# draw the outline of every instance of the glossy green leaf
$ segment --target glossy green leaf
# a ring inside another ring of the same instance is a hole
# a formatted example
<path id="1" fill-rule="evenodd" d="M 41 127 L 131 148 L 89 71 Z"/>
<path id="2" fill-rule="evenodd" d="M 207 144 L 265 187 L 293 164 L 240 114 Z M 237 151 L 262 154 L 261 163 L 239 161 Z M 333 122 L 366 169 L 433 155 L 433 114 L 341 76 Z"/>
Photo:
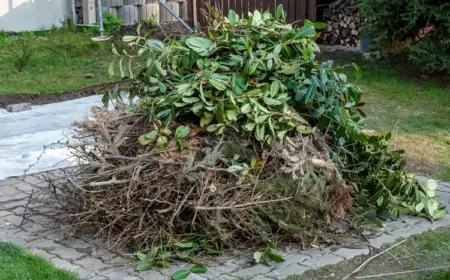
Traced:
<path id="1" fill-rule="evenodd" d="M 312 37 L 316 35 L 316 32 L 314 26 L 304 26 L 300 28 L 296 35 L 298 37 Z"/>
<path id="2" fill-rule="evenodd" d="M 139 264 L 136 268 L 137 271 L 143 271 L 147 270 L 151 268 L 153 264 L 154 263 L 150 262 L 146 261 L 148 262 L 143 262 Z"/>
<path id="3" fill-rule="evenodd" d="M 193 50 L 202 56 L 208 56 L 211 52 L 215 45 L 212 41 L 208 39 L 203 37 L 191 36 L 186 40 L 186 44 L 189 48 Z"/>
<path id="4" fill-rule="evenodd" d="M 426 185 L 428 189 L 428 190 L 432 190 L 433 191 L 437 190 L 438 186 L 437 182 L 434 180 L 433 179 L 430 179 L 427 181 L 427 185 Z"/>
<path id="5" fill-rule="evenodd" d="M 175 244 L 175 245 L 180 248 L 187 249 L 189 249 L 194 247 L 194 243 L 192 242 L 186 242 L 182 241 Z"/>
<path id="6" fill-rule="evenodd" d="M 182 101 L 189 104 L 196 103 L 201 100 L 199 99 L 201 98 L 195 97 L 184 97 L 183 96 Z"/>
<path id="7" fill-rule="evenodd" d="M 435 200 L 431 199 L 427 201 L 426 208 L 429 215 L 433 217 L 433 216 L 435 212 L 438 208 L 439 207 L 439 203 Z"/>
<path id="8" fill-rule="evenodd" d="M 190 128 L 187 126 L 182 126 L 184 125 L 177 127 L 176 131 L 175 132 L 175 138 L 180 139 L 187 137 L 190 131 Z"/>
<path id="9" fill-rule="evenodd" d="M 207 125 L 214 119 L 214 115 L 210 113 L 206 112 L 205 112 L 203 116 L 201 118 L 200 123 L 201 127 L 205 127 Z"/>
<path id="10" fill-rule="evenodd" d="M 271 248 L 270 248 L 266 254 L 268 258 L 272 260 L 273 261 L 280 263 L 285 261 L 284 258 L 281 257 L 275 249 Z"/>
<path id="11" fill-rule="evenodd" d="M 115 61 L 113 61 L 111 62 L 110 63 L 108 68 L 108 72 L 110 76 L 114 76 L 115 74 L 114 68 L 115 64 Z"/>
<path id="12" fill-rule="evenodd" d="M 280 101 L 276 99 L 265 97 L 264 98 L 264 103 L 270 106 L 275 105 L 273 106 L 281 105 L 285 102 Z"/>
<path id="13" fill-rule="evenodd" d="M 259 124 L 260 123 L 262 123 L 266 121 L 270 115 L 259 115 L 261 116 L 257 116 L 255 119 L 255 122 Z"/>
<path id="14" fill-rule="evenodd" d="M 305 19 L 304 24 L 304 26 L 311 26 L 315 28 L 316 29 L 322 29 L 326 28 L 326 24 L 321 22 L 314 23 L 310 21 L 307 19 Z"/>
<path id="15" fill-rule="evenodd" d="M 171 113 L 171 109 L 167 109 L 162 111 L 161 111 L 156 114 L 155 116 L 156 118 L 161 119 L 167 116 Z"/>
<path id="16" fill-rule="evenodd" d="M 125 42 L 129 42 L 136 41 L 138 38 L 138 36 L 129 35 L 125 35 L 124 37 L 123 35 L 122 41 Z"/>
<path id="17" fill-rule="evenodd" d="M 265 255 L 261 252 L 258 251 L 254 253 L 253 256 L 254 259 L 257 264 L 261 262 L 262 256 Z"/>
<path id="18" fill-rule="evenodd" d="M 242 106 L 240 110 L 241 110 L 241 113 L 246 114 L 250 112 L 251 112 L 252 109 L 251 104 L 247 103 L 246 104 Z"/>
<path id="19" fill-rule="evenodd" d="M 286 14 L 283 4 L 280 4 L 279 6 L 278 4 L 275 15 L 276 19 L 284 19 L 286 18 Z"/>
<path id="20" fill-rule="evenodd" d="M 234 26 L 235 26 L 237 22 L 236 13 L 234 10 L 230 9 L 228 13 L 228 19 L 231 25 Z"/>
<path id="21" fill-rule="evenodd" d="M 311 84 L 308 88 L 305 95 L 305 102 L 306 104 L 310 103 L 313 99 L 315 95 L 317 88 L 317 80 L 313 80 Z"/>
<path id="22" fill-rule="evenodd" d="M 415 211 L 420 212 L 422 212 L 423 208 L 424 210 L 425 204 L 422 202 L 418 203 L 415 207 Z"/>
<path id="23" fill-rule="evenodd" d="M 146 41 L 146 45 L 151 49 L 156 51 L 161 52 L 165 50 L 165 46 L 163 42 L 162 42 L 158 40 L 150 39 Z"/>
<path id="24" fill-rule="evenodd" d="M 147 257 L 147 255 L 141 252 L 138 252 L 136 255 L 139 260 L 144 261 Z"/>
<path id="25" fill-rule="evenodd" d="M 185 279 L 189 276 L 191 272 L 187 270 L 179 270 L 177 271 L 172 275 L 172 279 L 175 280 L 181 280 Z"/>
<path id="26" fill-rule="evenodd" d="M 281 83 L 279 80 L 274 81 L 271 85 L 270 90 L 270 95 L 271 97 L 275 97 L 278 93 L 280 91 Z"/>
<path id="27" fill-rule="evenodd" d="M 444 210 L 437 210 L 439 211 L 435 211 L 432 217 L 434 221 L 435 220 L 440 219 L 446 216 L 447 214 L 448 213 Z"/>
<path id="28" fill-rule="evenodd" d="M 210 78 L 209 81 L 210 84 L 217 89 L 221 91 L 226 90 L 227 87 L 225 83 L 219 80 L 213 79 L 214 78 Z"/>
<path id="29" fill-rule="evenodd" d="M 255 129 L 256 124 L 254 123 L 248 123 L 244 125 L 243 128 L 245 130 L 249 132 L 253 131 L 254 127 Z"/>
<path id="30" fill-rule="evenodd" d="M 219 128 L 219 126 L 215 124 L 211 125 L 210 124 L 207 128 L 207 131 L 210 132 L 214 132 L 218 130 Z"/>
<path id="31" fill-rule="evenodd" d="M 160 149 L 163 149 L 166 145 L 168 142 L 168 138 L 165 136 L 162 136 L 158 137 L 158 138 L 155 146 Z"/>
<path id="32" fill-rule="evenodd" d="M 201 264 L 197 264 L 191 268 L 191 272 L 194 273 L 198 274 L 202 274 L 207 272 L 207 269 L 205 265 Z"/>
<path id="33" fill-rule="evenodd" d="M 226 115 L 228 120 L 236 121 L 238 119 L 239 113 L 237 110 L 228 110 L 227 112 L 226 110 Z"/>

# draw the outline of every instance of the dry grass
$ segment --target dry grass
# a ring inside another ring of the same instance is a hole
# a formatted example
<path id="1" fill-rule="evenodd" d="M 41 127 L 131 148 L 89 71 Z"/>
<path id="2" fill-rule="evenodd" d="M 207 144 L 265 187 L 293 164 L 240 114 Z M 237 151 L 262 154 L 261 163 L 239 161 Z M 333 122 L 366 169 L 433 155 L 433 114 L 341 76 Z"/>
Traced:
<path id="1" fill-rule="evenodd" d="M 416 134 L 394 134 L 393 140 L 391 141 L 390 146 L 392 150 L 401 149 L 406 151 L 408 165 L 408 169 L 412 172 L 418 172 L 422 174 L 442 176 L 441 178 L 446 179 L 448 166 L 450 165 L 450 144 L 446 139 L 441 136 L 431 136 Z"/>

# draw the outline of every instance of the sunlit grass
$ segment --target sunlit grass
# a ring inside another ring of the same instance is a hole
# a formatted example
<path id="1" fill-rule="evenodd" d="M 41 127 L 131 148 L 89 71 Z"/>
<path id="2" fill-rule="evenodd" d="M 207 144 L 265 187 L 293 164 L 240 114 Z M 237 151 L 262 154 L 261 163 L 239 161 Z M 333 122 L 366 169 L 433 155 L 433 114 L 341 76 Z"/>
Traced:
<path id="1" fill-rule="evenodd" d="M 14 245 L 7 243 L 0 243 L 0 280 L 74 280 L 79 279 L 76 274 L 63 270 L 55 268 L 52 264 L 43 258 L 33 255 Z"/>

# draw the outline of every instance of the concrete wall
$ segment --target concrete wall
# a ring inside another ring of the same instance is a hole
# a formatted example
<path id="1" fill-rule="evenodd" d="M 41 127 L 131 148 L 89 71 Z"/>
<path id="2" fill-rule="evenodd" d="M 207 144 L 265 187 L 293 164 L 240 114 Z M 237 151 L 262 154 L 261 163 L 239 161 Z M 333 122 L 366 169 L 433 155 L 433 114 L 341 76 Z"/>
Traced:
<path id="1" fill-rule="evenodd" d="M 0 0 L 0 30 L 7 31 L 18 31 L 33 30 L 48 29 L 52 27 L 52 25 L 61 26 L 61 21 L 63 21 L 67 18 L 71 17 L 71 0 Z"/>

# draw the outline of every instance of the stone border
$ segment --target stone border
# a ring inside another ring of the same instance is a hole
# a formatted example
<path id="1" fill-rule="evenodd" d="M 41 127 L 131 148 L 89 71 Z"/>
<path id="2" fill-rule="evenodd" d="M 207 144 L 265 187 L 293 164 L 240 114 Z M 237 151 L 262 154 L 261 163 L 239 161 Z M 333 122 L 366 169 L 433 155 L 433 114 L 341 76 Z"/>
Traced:
<path id="1" fill-rule="evenodd" d="M 57 267 L 78 273 L 82 279 L 105 280 L 159 280 L 165 279 L 181 268 L 189 268 L 193 265 L 187 264 L 174 265 L 169 269 L 152 270 L 139 273 L 135 271 L 135 265 L 129 262 L 129 255 L 108 250 L 102 241 L 89 237 L 67 239 L 59 233 L 48 232 L 43 225 L 48 222 L 48 218 L 41 216 L 35 216 L 28 218 L 22 224 L 22 215 L 33 188 L 44 186 L 43 174 L 35 174 L 20 178 L 12 178 L 5 180 L 0 180 L 0 241 L 13 243 L 24 247 L 32 252 L 49 260 Z M 359 255 L 369 255 L 369 248 L 361 249 L 335 248 L 326 248 L 303 251 L 286 248 L 281 253 L 287 261 L 271 266 L 261 264 L 253 266 L 251 256 L 222 256 L 206 261 L 208 268 L 208 273 L 204 275 L 191 275 L 189 279 L 202 280 L 220 280 L 243 279 L 264 280 L 283 279 L 292 275 L 299 275 L 310 269 L 315 269 L 349 259 Z M 370 245 L 378 249 L 384 244 L 395 242 L 396 240 L 442 227 L 450 226 L 450 214 L 445 217 L 433 223 L 424 219 L 406 216 L 396 221 L 386 223 L 385 231 L 377 237 L 370 239 Z M 441 201 L 447 205 L 447 209 L 450 213 L 450 183 L 439 182 L 439 191 Z M 58 176 L 58 170 L 44 173 L 50 176 Z M 424 180 L 427 178 L 418 178 Z"/>

